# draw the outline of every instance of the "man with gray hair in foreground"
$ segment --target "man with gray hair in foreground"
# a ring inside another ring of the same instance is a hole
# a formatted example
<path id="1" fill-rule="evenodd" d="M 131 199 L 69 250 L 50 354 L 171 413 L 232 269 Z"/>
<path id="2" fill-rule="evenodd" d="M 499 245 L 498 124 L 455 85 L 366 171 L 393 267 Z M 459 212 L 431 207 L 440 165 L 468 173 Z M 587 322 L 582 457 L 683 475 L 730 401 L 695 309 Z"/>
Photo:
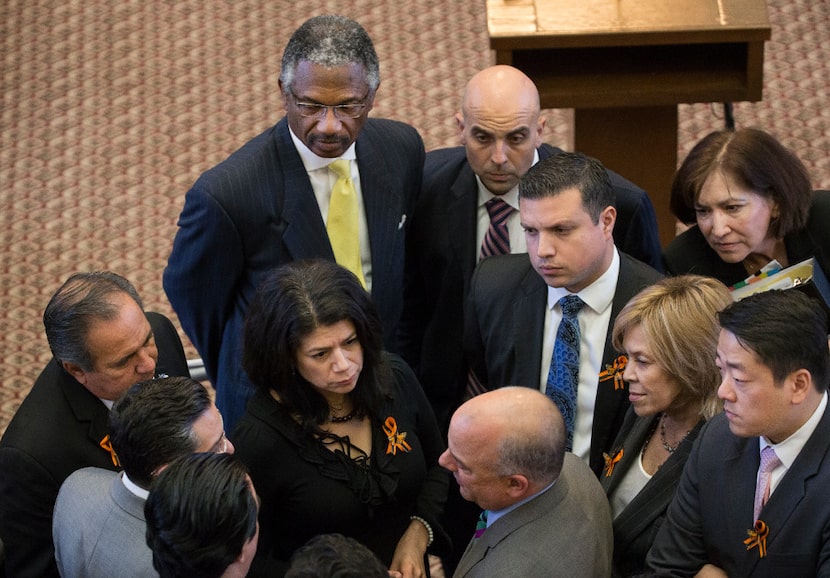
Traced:
<path id="1" fill-rule="evenodd" d="M 505 387 L 471 398 L 454 413 L 449 428 L 448 447 L 438 462 L 453 473 L 463 497 L 478 504 L 484 511 L 453 576 L 470 578 L 493 576 L 546 576 L 589 577 L 610 575 L 613 544 L 610 508 L 599 483 L 589 467 L 573 454 L 565 452 L 565 425 L 557 406 L 541 392 L 525 387 Z"/>

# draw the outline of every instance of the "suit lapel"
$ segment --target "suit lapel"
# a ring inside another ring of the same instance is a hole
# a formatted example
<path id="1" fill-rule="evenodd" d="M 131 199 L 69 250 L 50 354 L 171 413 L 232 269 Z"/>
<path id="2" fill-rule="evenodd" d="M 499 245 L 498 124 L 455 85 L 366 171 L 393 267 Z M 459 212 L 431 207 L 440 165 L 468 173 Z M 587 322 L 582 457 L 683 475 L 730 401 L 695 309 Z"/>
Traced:
<path id="1" fill-rule="evenodd" d="M 517 530 L 550 511 L 556 509 L 568 493 L 568 481 L 566 475 L 561 474 L 552 488 L 540 496 L 510 512 L 498 520 L 479 538 L 470 542 L 459 564 L 454 576 L 464 577 L 472 571 L 476 565 L 483 561 L 491 549 L 495 548 Z"/>
<path id="2" fill-rule="evenodd" d="M 528 262 L 528 266 L 519 288 L 518 294 L 513 304 L 513 343 L 516 365 L 515 372 L 517 384 L 529 387 L 539 388 L 541 373 L 543 363 L 549 365 L 550 360 L 542 360 L 542 349 L 544 334 L 545 307 L 547 306 L 547 286 Z"/>
<path id="3" fill-rule="evenodd" d="M 450 187 L 450 200 L 447 206 L 447 225 L 456 232 L 449 235 L 453 260 L 461 269 L 462 278 L 465 280 L 464 295 L 469 291 L 469 283 L 473 270 L 478 262 L 479 250 L 476 246 L 477 204 L 477 184 L 474 173 L 468 163 L 464 163 L 456 179 Z"/>
<path id="4" fill-rule="evenodd" d="M 798 510 L 799 504 L 810 489 L 811 479 L 816 476 L 829 451 L 830 446 L 827 442 L 830 437 L 830 405 L 829 403 L 818 425 L 790 468 L 786 473 L 762 510 L 759 518 L 767 524 L 770 532 L 767 541 L 767 548 L 774 548 L 777 531 L 784 527 L 792 513 Z M 757 550 L 752 550 L 754 563 L 758 562 Z M 756 472 L 760 459 L 756 450 L 755 455 Z M 824 492 L 827 488 L 817 487 L 811 491 Z M 754 476 L 750 476 L 752 480 L 754 498 Z"/>
<path id="5" fill-rule="evenodd" d="M 101 443 L 108 434 L 109 418 L 109 411 L 102 401 L 89 392 L 86 388 L 61 368 L 54 359 L 49 363 L 54 363 L 61 374 L 61 389 L 70 408 L 78 422 L 89 424 L 87 435 L 90 441 L 95 445 L 100 447 Z M 105 448 L 101 447 L 101 451 L 109 453 Z"/>
<path id="6" fill-rule="evenodd" d="M 362 194 L 366 215 L 370 244 L 373 279 L 395 279 L 394 271 L 397 267 L 395 262 L 397 239 L 401 238 L 403 228 L 407 217 L 404 213 L 401 191 L 391 185 L 390 181 L 380 168 L 384 166 L 373 141 L 363 135 L 357 139 L 356 147 Z M 373 296 L 376 301 L 392 301 L 388 297 L 384 299 L 377 294 L 377 288 L 398 289 L 388 283 L 375 283 L 373 287 Z"/>
<path id="7" fill-rule="evenodd" d="M 598 381 L 592 430 L 590 457 L 590 467 L 598 474 L 603 466 L 602 454 L 613 439 L 623 420 L 629 405 L 627 401 L 627 389 L 616 391 L 613 380 Z M 612 302 L 612 308 L 608 326 L 602 360 L 602 369 L 612 365 L 619 354 L 612 345 L 612 330 L 617 315 L 622 308 L 642 287 L 642 281 L 635 278 L 627 255 L 620 253 L 620 269 L 614 296 Z"/>
<path id="8" fill-rule="evenodd" d="M 282 170 L 283 188 L 280 193 L 283 198 L 283 208 L 282 217 L 286 223 L 283 240 L 293 260 L 321 257 L 326 257 L 334 261 L 334 256 L 310 180 L 300 157 L 290 136 L 287 120 L 283 119 L 277 126 L 276 135 L 276 152 L 279 164 Z"/>

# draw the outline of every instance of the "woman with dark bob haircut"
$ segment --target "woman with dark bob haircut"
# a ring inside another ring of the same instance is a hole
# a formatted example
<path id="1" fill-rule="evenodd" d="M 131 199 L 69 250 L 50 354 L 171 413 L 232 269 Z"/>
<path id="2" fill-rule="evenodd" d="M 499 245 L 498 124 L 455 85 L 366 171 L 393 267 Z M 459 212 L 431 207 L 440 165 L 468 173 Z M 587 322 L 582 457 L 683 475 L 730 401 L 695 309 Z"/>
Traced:
<path id="1" fill-rule="evenodd" d="M 746 128 L 735 131 L 722 130 L 711 133 L 696 144 L 676 173 L 672 189 L 671 208 L 680 221 L 697 224 L 674 239 L 664 250 L 664 265 L 670 274 L 691 273 L 715 277 L 727 285 L 733 285 L 756 273 L 773 260 L 786 267 L 815 256 L 824 270 L 830 265 L 826 254 L 830 247 L 830 193 L 822 191 L 813 192 L 808 172 L 800 160 L 772 136 L 762 130 Z"/>
<path id="2" fill-rule="evenodd" d="M 448 487 L 448 474 L 437 463 L 445 446 L 431 409 L 414 374 L 401 359 L 382 350 L 382 326 L 369 296 L 352 273 L 328 260 L 290 262 L 270 274 L 260 286 L 250 306 L 244 331 L 243 365 L 257 389 L 233 436 L 237 456 L 247 465 L 261 500 L 261 533 L 252 575 L 283 576 L 293 552 L 319 533 L 340 533 L 362 542 L 390 568 L 406 577 L 427 576 L 426 551 L 434 539 L 447 543 L 439 522 Z"/>

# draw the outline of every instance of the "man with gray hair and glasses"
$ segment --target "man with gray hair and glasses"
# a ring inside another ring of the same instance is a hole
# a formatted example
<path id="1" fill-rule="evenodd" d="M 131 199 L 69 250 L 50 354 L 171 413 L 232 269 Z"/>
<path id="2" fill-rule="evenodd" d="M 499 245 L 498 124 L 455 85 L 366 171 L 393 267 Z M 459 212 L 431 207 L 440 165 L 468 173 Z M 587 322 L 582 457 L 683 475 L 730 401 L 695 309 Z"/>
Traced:
<path id="1" fill-rule="evenodd" d="M 356 22 L 341 16 L 327 15 L 310 18 L 294 32 L 283 53 L 279 85 L 286 116 L 215 167 L 204 173 L 187 193 L 174 244 L 164 276 L 164 288 L 184 328 L 203 359 L 227 428 L 232 430 L 253 390 L 241 364 L 242 323 L 255 290 L 267 273 L 283 263 L 301 259 L 327 258 L 353 271 L 372 296 L 382 320 L 386 345 L 391 348 L 403 305 L 404 247 L 409 215 L 421 185 L 424 151 L 422 140 L 415 129 L 397 121 L 368 118 L 380 81 L 378 59 L 368 33 Z"/>
<path id="2" fill-rule="evenodd" d="M 13 418 L 0 442 L 0 534 L 6 550 L 5 570 L 8 577 L 57 576 L 51 533 L 53 508 L 61 483 L 74 471 L 88 465 L 117 471 L 117 463 L 112 453 L 108 431 L 109 410 L 114 402 L 133 384 L 161 374 L 188 376 L 188 369 L 181 342 L 175 329 L 167 318 L 157 313 L 146 312 L 136 290 L 128 280 L 112 272 L 74 273 L 55 293 L 45 310 L 43 320 L 53 359 L 47 364 Z"/>

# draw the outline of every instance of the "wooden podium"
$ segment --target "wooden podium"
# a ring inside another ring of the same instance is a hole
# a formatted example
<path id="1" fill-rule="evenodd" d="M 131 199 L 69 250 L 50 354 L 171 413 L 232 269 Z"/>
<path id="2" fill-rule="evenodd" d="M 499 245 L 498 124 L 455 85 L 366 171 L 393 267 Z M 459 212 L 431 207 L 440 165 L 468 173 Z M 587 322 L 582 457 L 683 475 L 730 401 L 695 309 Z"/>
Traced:
<path id="1" fill-rule="evenodd" d="M 762 100 L 763 44 L 771 35 L 765 0 L 487 0 L 487 17 L 491 48 L 495 50 L 496 64 L 509 64 L 523 70 L 538 85 L 542 108 L 575 108 L 575 150 L 599 158 L 605 165 L 645 188 L 655 204 L 662 243 L 666 244 L 674 235 L 674 219 L 669 210 L 670 185 L 677 166 L 677 103 L 752 101 Z"/>

